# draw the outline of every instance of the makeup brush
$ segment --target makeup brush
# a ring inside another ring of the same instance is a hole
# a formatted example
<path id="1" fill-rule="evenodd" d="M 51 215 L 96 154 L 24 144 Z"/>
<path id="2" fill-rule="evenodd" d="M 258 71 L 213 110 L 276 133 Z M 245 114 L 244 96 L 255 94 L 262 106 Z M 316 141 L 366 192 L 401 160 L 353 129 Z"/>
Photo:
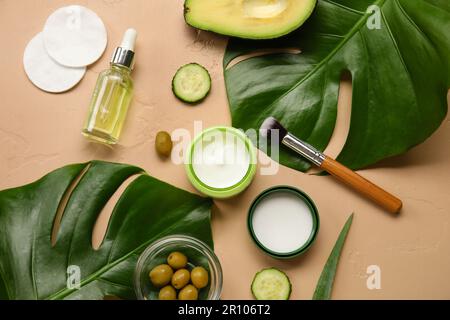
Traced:
<path id="1" fill-rule="evenodd" d="M 402 207 L 402 201 L 393 195 L 389 193 L 333 159 L 325 155 L 312 146 L 302 141 L 290 133 L 273 117 L 268 117 L 263 123 L 260 129 L 261 135 L 269 139 L 279 139 L 279 142 L 296 152 L 317 166 L 323 169 L 357 191 L 369 198 L 388 211 L 392 213 L 398 213 Z"/>

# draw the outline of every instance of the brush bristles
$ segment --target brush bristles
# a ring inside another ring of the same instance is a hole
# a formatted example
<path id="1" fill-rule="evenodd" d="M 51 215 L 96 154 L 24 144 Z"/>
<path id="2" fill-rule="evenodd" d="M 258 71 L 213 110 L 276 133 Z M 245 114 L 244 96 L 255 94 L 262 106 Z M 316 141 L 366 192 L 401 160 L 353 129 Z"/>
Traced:
<path id="1" fill-rule="evenodd" d="M 260 128 L 260 132 L 261 136 L 268 139 L 269 140 L 273 138 L 279 139 L 280 142 L 288 133 L 288 131 L 273 117 L 268 117 L 262 124 Z"/>

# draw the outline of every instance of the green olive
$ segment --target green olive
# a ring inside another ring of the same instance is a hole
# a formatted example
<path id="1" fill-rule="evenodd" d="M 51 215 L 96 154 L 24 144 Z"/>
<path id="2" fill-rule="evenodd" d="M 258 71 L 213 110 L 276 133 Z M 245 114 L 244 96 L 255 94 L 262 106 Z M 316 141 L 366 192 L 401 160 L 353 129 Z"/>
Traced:
<path id="1" fill-rule="evenodd" d="M 205 268 L 201 267 L 195 267 L 191 272 L 191 280 L 193 284 L 196 288 L 201 289 L 207 286 L 208 284 L 209 278 L 208 273 Z"/>
<path id="2" fill-rule="evenodd" d="M 168 157 L 172 154 L 171 153 L 173 145 L 170 134 L 165 131 L 161 131 L 157 133 L 155 142 L 155 146 L 156 150 L 161 156 Z"/>
<path id="3" fill-rule="evenodd" d="M 188 285 L 182 289 L 179 293 L 178 298 L 180 300 L 197 300 L 198 298 L 198 290 L 192 285 Z"/>
<path id="4" fill-rule="evenodd" d="M 159 292 L 158 298 L 160 299 L 158 300 L 175 300 L 177 299 L 177 295 L 176 290 L 171 286 L 170 285 L 163 287 Z"/>
<path id="5" fill-rule="evenodd" d="M 150 279 L 154 286 L 158 287 L 162 287 L 166 285 L 170 282 L 173 275 L 173 271 L 171 267 L 166 264 L 162 264 L 157 266 L 151 270 L 149 275 Z"/>
<path id="6" fill-rule="evenodd" d="M 190 277 L 190 273 L 188 270 L 184 269 L 179 269 L 173 274 L 171 282 L 172 286 L 176 289 L 180 289 L 184 287 L 189 283 Z"/>
<path id="7" fill-rule="evenodd" d="M 168 264 L 174 269 L 180 269 L 186 267 L 188 259 L 187 258 L 183 253 L 177 252 L 173 252 L 168 256 L 167 260 Z"/>

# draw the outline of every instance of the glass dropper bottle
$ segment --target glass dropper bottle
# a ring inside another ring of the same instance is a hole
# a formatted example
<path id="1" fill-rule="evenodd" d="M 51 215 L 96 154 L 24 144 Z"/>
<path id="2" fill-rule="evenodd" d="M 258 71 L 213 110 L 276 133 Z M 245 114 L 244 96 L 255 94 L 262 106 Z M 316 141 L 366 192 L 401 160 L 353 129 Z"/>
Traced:
<path id="1" fill-rule="evenodd" d="M 133 70 L 135 53 L 134 53 L 137 34 L 136 30 L 132 29 L 128 29 L 124 35 L 122 43 L 115 51 L 111 60 L 110 68 L 100 73 L 90 104 L 88 116 L 82 131 L 83 135 L 94 141 L 109 145 L 113 145 L 118 142 L 128 111 L 133 95 L 133 81 L 131 77 L 131 71 Z"/>

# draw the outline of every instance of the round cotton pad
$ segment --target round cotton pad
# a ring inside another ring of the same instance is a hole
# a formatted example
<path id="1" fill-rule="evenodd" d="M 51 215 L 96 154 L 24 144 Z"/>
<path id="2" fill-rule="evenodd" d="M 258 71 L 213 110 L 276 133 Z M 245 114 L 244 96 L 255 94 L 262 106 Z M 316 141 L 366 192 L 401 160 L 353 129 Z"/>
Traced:
<path id="1" fill-rule="evenodd" d="M 39 88 L 47 92 L 56 93 L 67 91 L 76 85 L 83 77 L 86 71 L 86 67 L 76 68 L 72 68 L 63 66 L 54 61 L 47 53 L 44 46 L 42 33 L 38 33 L 28 44 L 25 50 L 23 60 L 24 68 L 27 75 L 31 82 Z"/>
<path id="2" fill-rule="evenodd" d="M 44 27 L 43 35 L 45 46 L 49 55 L 59 63 L 65 66 L 72 67 L 80 67 L 90 65 L 99 59 L 102 55 L 106 48 L 107 42 L 107 33 L 104 25 L 101 19 L 91 9 L 75 5 L 60 8 L 50 15 Z"/>

